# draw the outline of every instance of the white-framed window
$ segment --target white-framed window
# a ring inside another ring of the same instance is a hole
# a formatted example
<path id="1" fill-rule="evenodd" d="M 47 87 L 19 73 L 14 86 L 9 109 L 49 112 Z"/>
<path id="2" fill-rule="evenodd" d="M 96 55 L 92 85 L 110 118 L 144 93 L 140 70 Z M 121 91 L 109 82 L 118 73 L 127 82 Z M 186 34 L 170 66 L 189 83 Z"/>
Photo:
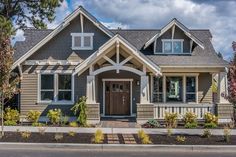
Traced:
<path id="1" fill-rule="evenodd" d="M 155 103 L 159 102 L 163 102 L 163 78 L 161 77 L 153 77 L 153 102 Z"/>
<path id="2" fill-rule="evenodd" d="M 93 39 L 94 33 L 71 33 L 72 39 L 72 50 L 93 50 Z"/>
<path id="3" fill-rule="evenodd" d="M 162 51 L 163 53 L 172 54 L 176 54 L 183 53 L 183 41 L 185 40 L 181 39 L 162 39 Z"/>
<path id="4" fill-rule="evenodd" d="M 62 73 L 38 73 L 38 103 L 48 103 L 57 104 L 61 103 L 64 104 L 69 103 L 73 103 L 73 79 L 72 74 Z"/>
<path id="5" fill-rule="evenodd" d="M 46 102 L 53 101 L 54 99 L 54 75 L 52 74 L 42 74 L 40 78 L 40 100 Z"/>

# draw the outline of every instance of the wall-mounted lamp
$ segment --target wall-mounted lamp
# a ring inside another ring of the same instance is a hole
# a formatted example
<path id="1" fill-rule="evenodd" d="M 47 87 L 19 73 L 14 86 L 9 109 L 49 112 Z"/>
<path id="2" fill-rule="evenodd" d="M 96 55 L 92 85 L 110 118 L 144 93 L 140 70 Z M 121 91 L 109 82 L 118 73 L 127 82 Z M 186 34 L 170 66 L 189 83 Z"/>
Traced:
<path id="1" fill-rule="evenodd" d="M 138 86 L 140 85 L 140 81 L 138 79 L 136 82 L 137 87 Z"/>

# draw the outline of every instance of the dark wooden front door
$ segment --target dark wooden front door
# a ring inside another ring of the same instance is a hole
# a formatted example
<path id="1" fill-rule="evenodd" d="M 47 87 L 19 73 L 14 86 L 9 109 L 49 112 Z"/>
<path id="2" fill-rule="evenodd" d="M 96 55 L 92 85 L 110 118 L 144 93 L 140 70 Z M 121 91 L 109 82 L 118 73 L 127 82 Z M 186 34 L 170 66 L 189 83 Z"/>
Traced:
<path id="1" fill-rule="evenodd" d="M 105 111 L 106 115 L 130 115 L 130 82 L 128 81 L 108 81 L 106 82 L 105 83 Z"/>

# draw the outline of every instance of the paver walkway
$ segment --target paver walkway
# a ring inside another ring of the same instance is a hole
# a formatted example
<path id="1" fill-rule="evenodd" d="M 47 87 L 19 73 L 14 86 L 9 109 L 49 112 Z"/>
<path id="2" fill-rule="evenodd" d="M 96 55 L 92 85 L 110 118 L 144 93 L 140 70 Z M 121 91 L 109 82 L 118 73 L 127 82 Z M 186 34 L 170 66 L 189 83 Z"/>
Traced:
<path id="1" fill-rule="evenodd" d="M 103 128 L 140 128 L 140 124 L 139 126 L 134 119 L 126 118 L 128 119 L 124 118 L 120 119 L 115 118 L 117 119 L 113 118 L 103 118 L 100 123 L 99 126 Z"/>

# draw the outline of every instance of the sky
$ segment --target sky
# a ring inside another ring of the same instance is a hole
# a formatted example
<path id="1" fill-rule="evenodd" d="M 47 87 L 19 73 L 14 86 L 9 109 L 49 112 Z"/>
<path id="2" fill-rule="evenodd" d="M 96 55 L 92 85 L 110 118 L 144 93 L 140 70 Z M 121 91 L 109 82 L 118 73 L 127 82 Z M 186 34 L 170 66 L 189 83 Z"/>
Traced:
<path id="1" fill-rule="evenodd" d="M 232 58 L 232 41 L 236 41 L 236 0 L 66 0 L 62 3 L 61 7 L 56 9 L 56 18 L 54 22 L 48 24 L 48 28 L 54 28 L 63 21 L 63 19 L 80 5 L 81 5 L 93 15 L 102 23 L 109 28 L 136 29 L 144 28 L 145 29 L 159 29 L 166 25 L 171 19 L 176 18 L 187 27 L 190 29 L 210 29 L 213 36 L 212 42 L 215 48 L 216 52 L 222 52 L 224 59 L 229 60 Z M 24 40 L 23 31 L 18 31 L 15 40 Z"/>

